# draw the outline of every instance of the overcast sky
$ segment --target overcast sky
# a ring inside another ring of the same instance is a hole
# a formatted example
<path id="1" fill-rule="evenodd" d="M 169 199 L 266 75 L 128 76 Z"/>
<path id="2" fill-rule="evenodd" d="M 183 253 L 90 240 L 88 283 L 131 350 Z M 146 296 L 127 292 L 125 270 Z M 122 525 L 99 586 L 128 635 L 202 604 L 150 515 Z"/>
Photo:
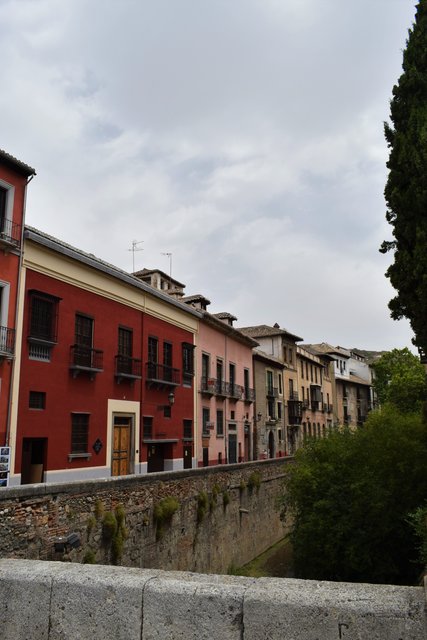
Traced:
<path id="1" fill-rule="evenodd" d="M 202 293 L 211 300 L 210 312 L 229 311 L 238 317 L 237 326 L 277 323 L 311 342 L 327 341 L 336 345 L 374 349 L 410 346 L 411 334 L 407 321 L 392 322 L 386 303 L 394 293 L 384 275 L 390 258 L 377 252 L 382 240 L 392 237 L 385 219 L 384 186 L 387 174 L 383 121 L 388 119 L 392 87 L 401 73 L 402 52 L 415 12 L 416 0 L 0 0 L 0 48 L 2 88 L 0 95 L 1 147 L 35 168 L 38 173 L 28 189 L 27 223 L 132 272 L 132 240 L 143 241 L 135 255 L 135 269 L 158 267 L 169 272 L 169 259 L 161 252 L 172 252 L 172 276 L 187 285 L 186 294 Z"/>

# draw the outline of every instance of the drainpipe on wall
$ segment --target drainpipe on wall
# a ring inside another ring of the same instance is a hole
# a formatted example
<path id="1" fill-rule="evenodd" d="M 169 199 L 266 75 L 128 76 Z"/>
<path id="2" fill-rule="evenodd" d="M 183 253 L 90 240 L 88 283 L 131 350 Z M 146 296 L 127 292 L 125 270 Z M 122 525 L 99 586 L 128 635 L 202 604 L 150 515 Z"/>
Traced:
<path id="1" fill-rule="evenodd" d="M 20 308 L 19 307 L 20 297 L 21 279 L 23 267 L 25 219 L 27 194 L 27 187 L 35 175 L 31 175 L 27 181 L 24 190 L 23 215 L 22 216 L 20 254 L 19 259 L 16 303 L 15 316 L 15 354 L 12 362 L 12 366 L 7 413 L 7 418 L 5 442 L 5 446 L 9 446 L 11 425 L 11 418 L 13 399 L 14 382 L 15 378 L 16 356 L 16 347 L 18 340 L 17 328 Z M 22 335 L 19 337 L 22 345 Z"/>

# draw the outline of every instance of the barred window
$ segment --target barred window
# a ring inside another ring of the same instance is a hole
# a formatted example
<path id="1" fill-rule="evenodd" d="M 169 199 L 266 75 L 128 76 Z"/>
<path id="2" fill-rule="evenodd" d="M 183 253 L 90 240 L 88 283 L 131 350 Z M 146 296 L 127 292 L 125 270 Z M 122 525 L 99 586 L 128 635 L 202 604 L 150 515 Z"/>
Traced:
<path id="1" fill-rule="evenodd" d="M 45 409 L 46 403 L 46 393 L 37 391 L 29 391 L 29 408 L 34 409 L 41 409 L 39 410 Z"/>
<path id="2" fill-rule="evenodd" d="M 88 442 L 89 420 L 89 414 L 81 414 L 77 413 L 72 415 L 71 442 L 71 453 L 75 454 L 88 452 Z"/>
<path id="3" fill-rule="evenodd" d="M 216 415 L 216 429 L 217 435 L 223 435 L 224 433 L 224 414 L 223 410 L 217 410 Z"/>
<path id="4" fill-rule="evenodd" d="M 184 342 L 182 345 L 182 359 L 183 381 L 184 385 L 191 386 L 194 373 L 194 345 Z"/>
<path id="5" fill-rule="evenodd" d="M 42 294 L 32 293 L 31 297 L 30 316 L 30 329 L 29 327 L 30 338 L 34 338 L 51 342 L 56 342 L 57 324 L 57 299 Z"/>

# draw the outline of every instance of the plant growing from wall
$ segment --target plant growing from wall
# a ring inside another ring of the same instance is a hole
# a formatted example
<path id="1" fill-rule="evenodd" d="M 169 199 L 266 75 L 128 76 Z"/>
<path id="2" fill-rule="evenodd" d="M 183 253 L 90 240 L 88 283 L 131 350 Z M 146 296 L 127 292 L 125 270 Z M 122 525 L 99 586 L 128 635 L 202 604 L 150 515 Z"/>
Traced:
<path id="1" fill-rule="evenodd" d="M 95 518 L 98 520 L 100 520 L 103 515 L 105 510 L 103 502 L 101 500 L 97 499 L 95 505 Z"/>
<path id="2" fill-rule="evenodd" d="M 246 488 L 246 482 L 242 479 L 240 482 L 239 489 L 241 495 Z"/>
<path id="3" fill-rule="evenodd" d="M 102 522 L 102 538 L 105 545 L 109 550 L 112 563 L 117 565 L 122 558 L 124 542 L 128 536 L 128 532 L 125 525 L 125 512 L 122 505 L 118 505 L 115 510 L 115 512 L 105 512 Z"/>
<path id="4" fill-rule="evenodd" d="M 154 506 L 153 513 L 153 518 L 156 525 L 156 540 L 158 541 L 163 537 L 165 525 L 170 524 L 171 521 L 174 514 L 178 509 L 180 505 L 179 501 L 173 497 L 165 497 Z"/>
<path id="5" fill-rule="evenodd" d="M 228 491 L 224 489 L 223 494 L 223 505 L 224 511 L 230 502 L 230 495 Z"/>
<path id="6" fill-rule="evenodd" d="M 252 493 L 255 488 L 258 492 L 261 485 L 261 477 L 260 472 L 256 471 L 250 474 L 248 481 L 248 485 L 247 485 L 250 492 Z"/>
<path id="7" fill-rule="evenodd" d="M 217 503 L 218 497 L 218 496 L 221 492 L 219 485 L 215 483 L 212 488 L 212 490 L 209 502 L 209 506 L 210 512 L 212 512 Z"/>
<path id="8" fill-rule="evenodd" d="M 207 493 L 204 491 L 200 491 L 197 497 L 197 524 L 201 524 L 206 514 L 208 507 L 209 502 Z"/>
<path id="9" fill-rule="evenodd" d="M 96 524 L 96 520 L 94 516 L 90 515 L 87 521 L 87 536 L 89 537 Z"/>
<path id="10" fill-rule="evenodd" d="M 95 551 L 91 549 L 87 549 L 83 557 L 82 563 L 85 564 L 96 564 L 96 556 Z"/>

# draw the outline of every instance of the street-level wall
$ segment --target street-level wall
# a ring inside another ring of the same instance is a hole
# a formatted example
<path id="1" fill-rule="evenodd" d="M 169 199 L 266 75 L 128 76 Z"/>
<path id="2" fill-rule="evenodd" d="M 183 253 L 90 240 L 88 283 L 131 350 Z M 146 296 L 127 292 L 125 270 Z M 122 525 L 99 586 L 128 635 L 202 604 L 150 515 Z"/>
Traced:
<path id="1" fill-rule="evenodd" d="M 419 587 L 411 587 L 321 582 L 286 579 L 256 579 L 227 576 L 205 575 L 114 567 L 17 560 L 0 560 L 0 611 L 1 637 L 10 640 L 127 640 L 131 638 L 149 640 L 295 640 L 423 640 L 427 634 L 425 589 Z"/>

